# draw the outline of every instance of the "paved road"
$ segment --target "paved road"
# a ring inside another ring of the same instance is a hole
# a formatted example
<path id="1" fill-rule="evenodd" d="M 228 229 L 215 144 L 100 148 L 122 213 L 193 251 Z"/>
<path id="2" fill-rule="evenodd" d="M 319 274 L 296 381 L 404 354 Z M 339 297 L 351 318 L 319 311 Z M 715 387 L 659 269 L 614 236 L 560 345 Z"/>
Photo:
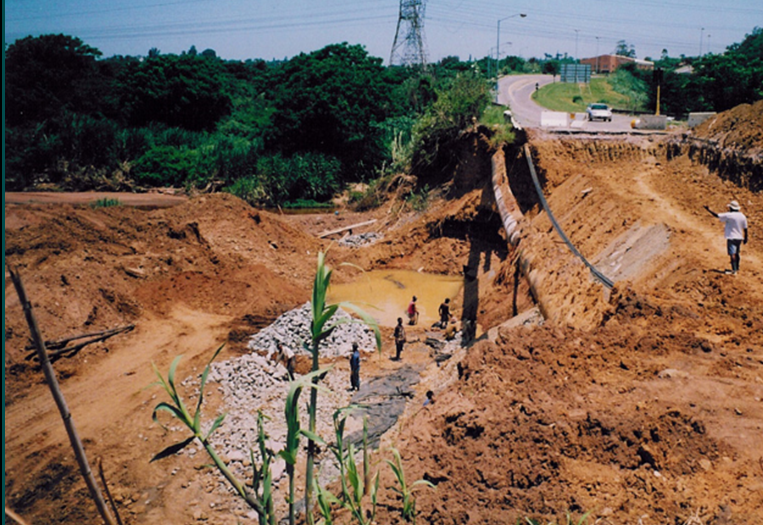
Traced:
<path id="1" fill-rule="evenodd" d="M 534 75 L 515 75 L 502 77 L 499 82 L 499 94 L 498 99 L 499 103 L 509 106 L 515 119 L 525 128 L 541 127 L 541 113 L 545 110 L 530 98 L 537 86 L 542 87 L 554 81 L 553 76 L 538 74 Z M 555 128 L 558 129 L 573 129 L 578 131 L 599 132 L 632 132 L 631 123 L 633 116 L 615 114 L 611 122 L 594 121 L 596 122 L 583 121 L 576 123 L 576 127 L 568 128 Z"/>

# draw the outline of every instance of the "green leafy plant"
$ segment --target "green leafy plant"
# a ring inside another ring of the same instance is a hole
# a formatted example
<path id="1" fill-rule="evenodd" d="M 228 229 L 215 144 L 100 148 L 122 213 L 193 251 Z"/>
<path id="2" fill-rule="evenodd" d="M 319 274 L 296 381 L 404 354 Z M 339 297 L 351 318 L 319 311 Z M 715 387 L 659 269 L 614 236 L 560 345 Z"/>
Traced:
<path id="1" fill-rule="evenodd" d="M 370 477 L 370 468 L 367 437 L 367 419 L 364 417 L 363 434 L 363 473 L 359 471 L 355 458 L 355 449 L 351 442 L 345 449 L 344 440 L 344 432 L 346 420 L 345 412 L 355 407 L 349 407 L 335 411 L 334 416 L 335 441 L 331 448 L 340 470 L 341 500 L 326 489 L 321 487 L 316 483 L 316 491 L 318 498 L 319 508 L 327 525 L 332 522 L 331 511 L 331 505 L 338 505 L 348 509 L 359 525 L 369 525 L 375 520 L 379 482 L 379 473 L 377 472 L 372 483 Z M 370 498 L 371 508 L 367 512 L 363 507 L 363 500 L 366 495 Z"/>
<path id="2" fill-rule="evenodd" d="M 406 482 L 405 475 L 400 454 L 396 448 L 392 448 L 394 461 L 387 460 L 394 473 L 400 488 L 394 487 L 391 488 L 402 497 L 402 504 L 401 513 L 404 520 L 415 524 L 416 508 L 416 500 L 413 494 L 415 489 L 419 486 L 425 486 L 431 488 L 436 488 L 431 482 L 421 479 L 414 482 L 409 486 Z"/>
<path id="3" fill-rule="evenodd" d="M 335 321 L 331 321 L 334 315 L 340 307 L 351 310 L 360 317 L 362 321 L 374 331 L 377 349 L 381 352 L 381 335 L 376 321 L 361 309 L 349 302 L 327 304 L 326 297 L 332 273 L 325 262 L 325 252 L 319 252 L 315 277 L 313 287 L 311 305 L 312 319 L 310 327 L 310 344 L 304 343 L 304 348 L 312 354 L 312 372 L 319 371 L 319 344 L 331 335 L 338 325 L 354 321 L 354 319 L 344 318 Z M 312 388 L 310 394 L 310 401 L 308 405 L 309 419 L 309 430 L 305 434 L 308 438 L 308 448 L 306 462 L 306 482 L 305 497 L 307 520 L 309 524 L 313 524 L 313 515 L 311 509 L 312 498 L 314 487 L 314 466 L 316 451 L 316 424 L 318 392 L 317 388 Z M 321 374 L 314 374 L 311 378 L 313 385 L 317 385 Z"/>
<path id="4" fill-rule="evenodd" d="M 425 185 L 424 187 L 417 190 L 411 189 L 405 199 L 407 204 L 415 211 L 424 211 L 428 207 L 429 201 L 429 186 Z"/>
<path id="5" fill-rule="evenodd" d="M 285 405 L 284 414 L 287 425 L 287 431 L 285 447 L 277 454 L 285 461 L 287 474 L 289 482 L 289 496 L 287 501 L 289 509 L 289 525 L 295 524 L 295 468 L 298 457 L 300 437 L 304 436 L 318 443 L 323 443 L 322 439 L 314 433 L 301 428 L 299 417 L 299 407 L 298 403 L 301 392 L 304 387 L 320 388 L 312 382 L 313 377 L 325 374 L 329 369 L 325 369 L 312 372 L 303 376 L 299 380 L 292 381 Z"/>
<path id="6" fill-rule="evenodd" d="M 198 399 L 193 414 L 188 408 L 177 391 L 175 380 L 176 370 L 182 356 L 176 357 L 171 364 L 166 380 L 154 364 L 153 368 L 160 381 L 154 383 L 162 386 L 171 399 L 171 402 L 161 402 L 153 409 L 152 419 L 159 424 L 158 413 L 164 410 L 180 421 L 192 432 L 191 436 L 180 442 L 167 447 L 152 458 L 152 462 L 177 453 L 185 448 L 195 440 L 200 442 L 216 466 L 236 492 L 249 506 L 257 512 L 260 525 L 275 525 L 276 521 L 272 496 L 272 480 L 270 466 L 273 454 L 265 445 L 266 436 L 264 432 L 262 414 L 258 414 L 258 439 L 262 464 L 258 467 L 253 454 L 250 450 L 253 469 L 253 491 L 249 491 L 244 483 L 238 480 L 218 455 L 210 442 L 211 435 L 223 422 L 225 414 L 219 415 L 206 433 L 202 431 L 201 411 L 204 395 L 204 389 L 212 362 L 223 348 L 221 345 L 216 351 L 202 373 Z"/>
<path id="7" fill-rule="evenodd" d="M 89 205 L 94 209 L 108 207 L 114 207 L 123 205 L 118 199 L 102 198 L 103 199 L 98 199 Z"/>

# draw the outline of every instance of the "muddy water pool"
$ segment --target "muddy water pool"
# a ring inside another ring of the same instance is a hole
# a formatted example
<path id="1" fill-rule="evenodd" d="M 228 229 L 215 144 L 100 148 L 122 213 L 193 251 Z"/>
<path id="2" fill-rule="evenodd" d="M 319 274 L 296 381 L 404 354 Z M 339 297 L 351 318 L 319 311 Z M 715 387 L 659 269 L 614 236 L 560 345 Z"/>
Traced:
<path id="1" fill-rule="evenodd" d="M 450 298 L 452 303 L 463 290 L 463 277 L 423 273 L 405 270 L 375 270 L 362 273 L 353 283 L 332 284 L 328 292 L 328 300 L 332 302 L 349 301 L 362 308 L 377 320 L 380 326 L 394 327 L 398 317 L 406 319 L 405 312 L 412 296 L 416 295 L 418 308 L 420 312 L 419 325 L 430 326 L 439 320 L 438 308 L 445 298 Z"/>

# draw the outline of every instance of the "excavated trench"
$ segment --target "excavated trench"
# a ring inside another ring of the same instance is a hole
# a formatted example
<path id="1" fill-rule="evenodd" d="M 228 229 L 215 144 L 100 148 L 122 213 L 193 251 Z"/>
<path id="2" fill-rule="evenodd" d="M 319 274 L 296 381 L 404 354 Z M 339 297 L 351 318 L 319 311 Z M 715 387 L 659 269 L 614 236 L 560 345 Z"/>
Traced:
<path id="1" fill-rule="evenodd" d="M 391 373 L 385 361 L 358 394 L 342 396 L 368 406 L 374 438 L 401 449 L 408 479 L 430 479 L 438 490 L 418 492 L 419 521 L 432 523 L 513 521 L 529 516 L 545 522 L 564 520 L 564 511 L 594 511 L 602 523 L 634 523 L 647 512 L 658 522 L 685 522 L 696 509 L 704 509 L 706 521 L 722 518 L 721 506 L 745 523 L 753 523 L 760 502 L 752 446 L 745 452 L 743 436 L 759 432 L 762 417 L 754 400 L 763 396 L 754 378 L 761 374 L 763 319 L 758 281 L 729 281 L 712 266 L 725 264 L 725 253 L 714 254 L 718 231 L 698 213 L 704 203 L 722 207 L 731 191 L 738 192 L 753 224 L 762 224 L 759 158 L 748 152 L 725 153 L 708 142 L 701 149 L 697 138 L 564 139 L 531 134 L 520 144 L 493 151 L 482 132 L 464 137 L 457 163 L 441 176 L 448 199 L 375 245 L 352 251 L 335 248 L 336 262 L 357 261 L 365 268 L 402 268 L 458 275 L 463 279 L 462 322 L 481 324 L 487 336 L 437 366 L 423 345 L 420 360 Z M 61 255 L 40 245 L 47 231 L 30 228 L 12 237 L 7 256 L 27 268 L 46 326 L 55 326 L 62 335 L 80 326 L 92 307 L 85 284 L 101 280 L 141 306 L 131 314 L 143 323 L 124 347 L 115 342 L 109 354 L 67 364 L 69 388 L 87 379 L 92 366 L 126 393 L 155 379 L 140 364 L 160 357 L 163 370 L 173 355 L 184 353 L 198 371 L 208 361 L 208 350 L 227 337 L 233 343 L 229 358 L 244 350 L 247 337 L 307 297 L 316 251 L 326 246 L 267 214 L 253 223 L 251 209 L 231 199 L 212 197 L 166 214 L 176 233 L 192 222 L 198 225 L 187 236 L 168 236 L 150 224 L 127 230 L 142 219 L 121 211 L 103 212 L 79 229 L 105 228 L 121 234 L 112 244 L 134 246 L 131 256 L 144 271 L 138 277 L 125 273 L 123 259 L 91 251 L 52 265 Z M 153 406 L 152 393 L 116 396 L 112 412 L 129 414 L 129 424 L 141 429 L 140 439 L 115 422 L 91 447 L 110 450 L 109 476 L 120 489 L 129 523 L 167 523 L 171 516 L 192 519 L 180 501 L 198 501 L 210 523 L 228 523 L 232 509 L 210 478 L 194 471 L 199 458 L 172 458 L 173 477 L 148 468 L 144 456 L 165 446 L 167 437 L 133 406 Z M 45 504 L 42 489 L 25 494 L 16 461 L 9 502 L 45 523 L 67 522 L 75 511 L 60 509 L 70 493 Z M 616 283 L 611 294 L 563 243 L 540 204 L 523 147 L 527 143 L 542 190 L 562 230 L 583 256 Z M 8 427 L 16 432 L 9 449 L 37 456 L 48 454 L 36 435 L 23 436 L 26 393 L 11 398 Z M 546 324 L 531 331 L 506 322 L 539 306 Z M 381 497 L 379 522 L 397 520 L 399 502 L 385 492 Z M 21 315 L 16 313 L 5 334 L 23 346 Z M 164 266 L 141 253 L 179 253 Z M 437 403 L 423 409 L 420 395 L 434 389 Z M 92 400 L 79 390 L 74 402 L 80 412 Z M 147 311 L 154 315 L 154 332 L 148 331 Z M 105 426 L 89 420 L 85 432 Z M 383 472 L 382 487 L 395 484 Z M 118 311 L 105 322 L 119 324 Z M 107 363 L 123 356 L 114 371 Z M 358 442 L 357 426 L 347 435 Z M 335 385 L 347 383 L 343 370 Z M 754 244 L 744 250 L 755 259 Z M 707 232 L 694 229 L 705 220 Z M 207 331 L 223 337 L 204 339 Z"/>

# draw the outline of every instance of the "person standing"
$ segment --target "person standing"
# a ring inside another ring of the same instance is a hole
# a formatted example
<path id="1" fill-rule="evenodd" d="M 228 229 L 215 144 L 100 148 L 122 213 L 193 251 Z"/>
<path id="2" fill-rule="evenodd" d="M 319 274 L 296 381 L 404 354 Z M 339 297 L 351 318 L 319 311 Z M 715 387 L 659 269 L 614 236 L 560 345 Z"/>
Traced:
<path id="1" fill-rule="evenodd" d="M 748 224 L 746 216 L 742 213 L 739 203 L 734 200 L 728 204 L 729 213 L 715 213 L 707 206 L 703 206 L 709 213 L 725 224 L 725 229 L 724 233 L 727 243 L 727 252 L 730 258 L 731 270 L 725 273 L 735 274 L 739 271 L 741 244 L 748 242 Z"/>
<path id="2" fill-rule="evenodd" d="M 359 390 L 360 386 L 360 356 L 357 342 L 352 344 L 353 351 L 350 357 L 350 364 L 351 372 L 350 376 L 351 388 L 350 390 Z"/>
<path id="3" fill-rule="evenodd" d="M 440 318 L 440 323 L 439 321 L 440 328 L 444 329 L 447 327 L 450 317 L 450 299 L 446 298 L 443 303 L 439 307 L 438 311 Z"/>
<path id="4" fill-rule="evenodd" d="M 396 351 L 395 360 L 400 360 L 401 356 L 406 340 L 406 336 L 402 318 L 397 318 L 397 324 L 394 331 L 394 338 L 396 347 Z"/>
<path id="5" fill-rule="evenodd" d="M 417 308 L 417 297 L 413 296 L 411 301 L 408 306 L 407 310 L 408 320 L 409 325 L 413 325 L 417 323 L 419 314 Z"/>

